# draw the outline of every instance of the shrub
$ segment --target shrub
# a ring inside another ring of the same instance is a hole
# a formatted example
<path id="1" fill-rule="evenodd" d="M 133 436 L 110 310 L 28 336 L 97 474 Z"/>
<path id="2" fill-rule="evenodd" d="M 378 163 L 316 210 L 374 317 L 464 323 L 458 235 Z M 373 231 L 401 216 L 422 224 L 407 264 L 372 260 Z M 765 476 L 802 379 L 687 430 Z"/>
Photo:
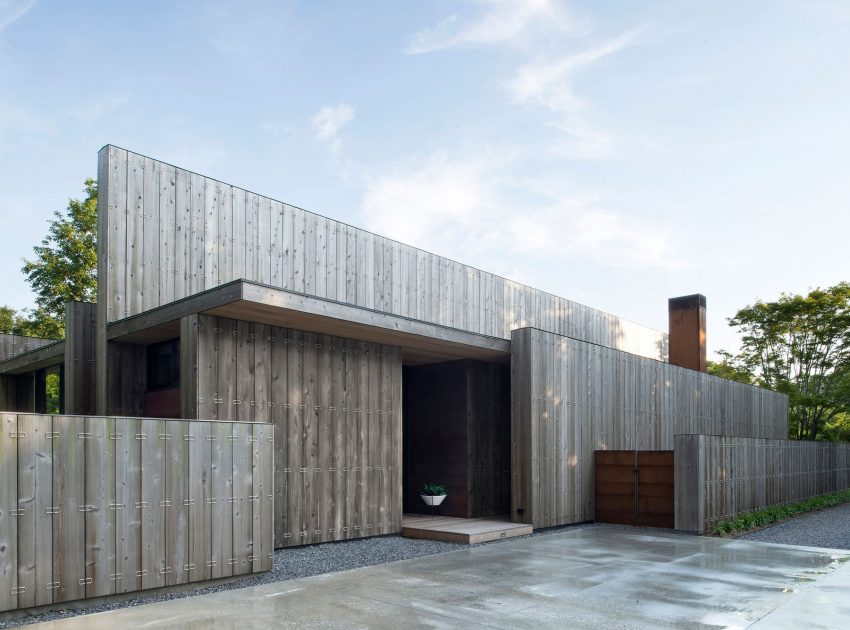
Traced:
<path id="1" fill-rule="evenodd" d="M 850 501 L 850 489 L 823 495 L 800 502 L 773 506 L 741 515 L 735 518 L 719 522 L 713 530 L 714 534 L 720 536 L 736 533 L 742 533 L 752 529 L 766 526 L 797 515 L 838 505 Z"/>

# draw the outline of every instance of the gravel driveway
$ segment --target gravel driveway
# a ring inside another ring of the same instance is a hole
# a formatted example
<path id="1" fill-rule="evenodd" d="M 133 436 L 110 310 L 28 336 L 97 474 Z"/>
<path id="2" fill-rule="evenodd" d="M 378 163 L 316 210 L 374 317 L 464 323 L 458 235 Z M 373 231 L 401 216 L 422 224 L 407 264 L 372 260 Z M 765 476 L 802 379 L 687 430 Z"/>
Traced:
<path id="1" fill-rule="evenodd" d="M 850 549 L 850 502 L 845 504 L 809 514 L 802 515 L 776 525 L 754 532 L 740 536 L 739 539 L 758 541 L 763 542 L 840 549 Z"/>

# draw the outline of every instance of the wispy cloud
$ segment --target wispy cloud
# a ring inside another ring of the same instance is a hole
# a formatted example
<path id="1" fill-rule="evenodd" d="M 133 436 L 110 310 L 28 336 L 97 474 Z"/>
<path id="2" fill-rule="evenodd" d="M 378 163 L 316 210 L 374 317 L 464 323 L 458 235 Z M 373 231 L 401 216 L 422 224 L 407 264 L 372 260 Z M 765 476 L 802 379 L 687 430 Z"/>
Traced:
<path id="1" fill-rule="evenodd" d="M 576 87 L 576 79 L 586 69 L 632 44 L 643 29 L 637 28 L 613 38 L 601 41 L 593 36 L 593 28 L 589 21 L 576 16 L 557 0 L 482 0 L 477 3 L 484 8 L 474 20 L 463 20 L 456 14 L 412 36 L 406 50 L 407 54 L 419 54 L 448 49 L 476 46 L 505 46 L 517 53 L 517 65 L 511 76 L 504 79 L 502 84 L 511 101 L 518 105 L 544 108 L 549 115 L 542 123 L 559 132 L 553 139 L 553 151 L 564 156 L 583 159 L 607 158 L 616 155 L 618 142 L 614 134 L 604 129 L 595 120 L 593 104 L 580 96 Z"/>
<path id="2" fill-rule="evenodd" d="M 36 4 L 37 0 L 0 0 L 0 33 L 2 31 L 22 17 Z"/>
<path id="3" fill-rule="evenodd" d="M 316 138 L 319 142 L 327 145 L 333 154 L 338 154 L 341 148 L 341 144 L 338 134 L 343 128 L 354 119 L 355 115 L 354 109 L 350 105 L 343 103 L 323 107 L 312 117 L 311 122 Z"/>
<path id="4" fill-rule="evenodd" d="M 576 29 L 580 24 L 564 7 L 552 0 L 481 0 L 477 3 L 485 8 L 477 20 L 465 21 L 456 14 L 451 15 L 432 27 L 422 30 L 411 37 L 405 52 L 409 54 L 420 54 L 457 47 L 466 47 L 499 44 L 521 45 L 532 30 L 542 27 L 549 31 L 569 32 Z"/>
<path id="5" fill-rule="evenodd" d="M 528 269 L 516 270 L 509 261 L 523 259 L 529 264 L 544 263 L 544 267 L 570 259 L 580 259 L 607 266 L 668 266 L 669 235 L 657 226 L 650 229 L 614 210 L 601 206 L 595 196 L 586 192 L 565 190 L 559 182 L 521 179 L 511 175 L 516 166 L 512 157 L 493 152 L 480 152 L 475 158 L 461 159 L 439 154 L 422 157 L 368 182 L 361 206 L 361 212 L 367 227 L 387 236 L 445 255 L 464 251 L 464 260 L 507 275 L 521 272 L 523 281 L 533 281 Z"/>
<path id="6" fill-rule="evenodd" d="M 633 42 L 640 30 L 636 29 L 625 33 L 616 38 L 576 53 L 570 52 L 553 61 L 540 58 L 523 64 L 516 71 L 513 77 L 503 83 L 513 101 L 519 104 L 541 106 L 558 116 L 548 125 L 565 133 L 565 142 L 573 148 L 577 157 L 592 158 L 608 157 L 613 154 L 615 141 L 611 134 L 597 127 L 589 118 L 587 112 L 591 108 L 586 100 L 577 95 L 574 83 L 578 74 L 599 60 L 618 52 Z"/>

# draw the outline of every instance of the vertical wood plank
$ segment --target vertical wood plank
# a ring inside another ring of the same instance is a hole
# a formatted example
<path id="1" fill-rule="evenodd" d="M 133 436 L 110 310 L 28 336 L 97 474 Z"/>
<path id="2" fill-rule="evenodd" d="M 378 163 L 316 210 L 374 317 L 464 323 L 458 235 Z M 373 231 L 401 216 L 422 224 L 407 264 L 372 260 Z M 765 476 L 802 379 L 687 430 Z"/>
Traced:
<path id="1" fill-rule="evenodd" d="M 233 543 L 232 535 L 233 521 L 232 523 L 233 501 L 232 486 L 233 454 L 231 424 L 218 422 L 211 425 L 211 497 L 212 503 L 211 530 L 210 534 L 212 553 L 211 578 L 218 578 L 232 575 Z"/>
<path id="2" fill-rule="evenodd" d="M 159 305 L 160 253 L 160 180 L 161 165 L 150 158 L 144 158 L 144 184 L 142 218 L 143 235 L 142 256 L 139 269 L 142 295 L 141 310 L 148 310 Z"/>
<path id="3" fill-rule="evenodd" d="M 177 249 L 178 223 L 176 200 L 176 190 L 177 184 L 175 167 L 167 164 L 160 164 L 159 191 L 159 248 L 158 305 L 170 303 L 176 299 L 175 292 L 175 283 L 177 275 L 176 258 L 179 250 Z"/>
<path id="4" fill-rule="evenodd" d="M 199 422 L 190 424 L 189 443 L 189 559 L 186 569 L 190 582 L 210 579 L 212 574 L 211 565 L 212 545 L 211 541 L 212 493 L 210 474 L 211 462 L 211 423 Z"/>
<path id="5" fill-rule="evenodd" d="M 186 569 L 189 559 L 188 551 L 189 543 L 189 491 L 189 433 L 190 423 L 181 421 L 165 422 L 165 431 L 170 436 L 165 443 L 165 499 L 167 503 L 165 511 L 165 577 L 167 585 L 183 584 L 189 581 L 189 573 Z"/>
<path id="6" fill-rule="evenodd" d="M 254 555 L 253 560 L 253 571 L 257 572 L 270 570 L 273 562 L 273 514 L 272 467 L 270 458 L 273 457 L 273 431 L 269 425 L 261 423 L 252 424 L 254 442 L 253 443 L 252 469 L 254 502 L 253 509 L 253 526 L 252 535 Z"/>
<path id="7" fill-rule="evenodd" d="M 3 473 L 0 477 L 0 611 L 16 609 L 18 605 L 18 525 L 15 513 L 18 508 L 17 502 L 18 498 L 17 480 L 18 460 L 16 435 L 18 430 L 16 413 L 1 413 L 0 418 L 0 459 L 3 467 Z"/>
<path id="8" fill-rule="evenodd" d="M 58 507 L 58 513 L 53 516 L 53 536 L 55 564 L 53 569 L 54 583 L 59 581 L 58 588 L 54 590 L 54 603 L 85 598 L 85 546 L 81 543 L 85 538 L 85 484 L 83 463 L 85 455 L 85 441 L 81 436 L 85 433 L 84 418 L 71 416 L 55 416 L 53 425 L 53 506 Z"/>
<path id="9" fill-rule="evenodd" d="M 248 322 L 240 320 L 235 324 L 237 336 L 237 353 L 236 364 L 238 372 L 236 383 L 236 408 L 234 412 L 234 419 L 250 422 L 254 420 L 254 408 L 255 366 L 255 352 L 254 325 Z"/>
<path id="10" fill-rule="evenodd" d="M 116 514 L 115 530 L 116 542 L 116 557 L 114 577 L 116 585 L 114 590 L 118 593 L 131 592 L 141 589 L 143 569 L 141 559 L 142 546 L 141 535 L 142 516 L 141 497 L 141 457 L 142 429 L 139 419 L 121 419 L 115 430 L 115 492 Z"/>
<path id="11" fill-rule="evenodd" d="M 232 427 L 233 437 L 232 445 L 233 453 L 233 478 L 232 485 L 233 499 L 232 508 L 233 550 L 232 555 L 235 561 L 232 567 L 232 575 L 238 575 L 253 572 L 253 560 L 249 560 L 254 555 L 253 542 L 253 507 L 255 503 L 253 496 L 253 471 L 252 442 L 253 434 L 250 423 L 234 423 Z"/>
<path id="12" fill-rule="evenodd" d="M 52 603 L 53 562 L 52 551 L 52 517 L 49 513 L 52 505 L 52 416 L 22 414 L 17 417 L 17 493 L 13 492 L 10 499 L 17 496 L 18 554 L 18 607 L 23 608 Z M 4 473 L 14 479 L 15 475 L 11 468 L 15 462 L 14 454 L 3 453 Z"/>
<path id="13" fill-rule="evenodd" d="M 165 455 L 166 443 L 172 437 L 165 429 L 165 420 L 140 420 L 140 433 L 145 438 L 141 440 L 141 472 L 140 476 L 141 494 L 141 507 L 139 511 L 141 522 L 141 567 L 142 573 L 141 588 L 145 589 L 166 586 L 165 512 L 167 508 L 165 493 L 166 483 L 166 468 Z"/>
<path id="14" fill-rule="evenodd" d="M 115 448 L 116 420 L 112 418 L 88 417 L 84 420 L 87 439 L 85 441 L 85 499 L 86 583 L 85 592 L 87 598 L 111 594 L 115 592 L 115 582 L 112 578 L 115 561 L 115 512 L 113 508 L 115 503 Z"/>

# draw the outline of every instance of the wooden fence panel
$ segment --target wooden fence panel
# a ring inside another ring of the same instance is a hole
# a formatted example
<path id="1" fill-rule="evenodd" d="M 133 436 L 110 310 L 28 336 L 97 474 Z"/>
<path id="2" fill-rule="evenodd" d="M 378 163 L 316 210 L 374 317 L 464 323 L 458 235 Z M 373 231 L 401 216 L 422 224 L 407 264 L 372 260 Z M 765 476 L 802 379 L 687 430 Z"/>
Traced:
<path id="1" fill-rule="evenodd" d="M 676 435 L 675 451 L 676 465 L 676 529 L 701 532 L 710 530 L 720 522 L 757 510 L 776 505 L 801 501 L 850 487 L 847 463 L 850 458 L 850 443 L 811 442 L 710 435 Z"/>
<path id="2" fill-rule="evenodd" d="M 226 576 L 269 570 L 273 560 L 274 459 L 274 429 L 268 424 L 3 413 L 0 422 L 0 611 L 76 600 L 207 579 L 214 573 Z"/>

